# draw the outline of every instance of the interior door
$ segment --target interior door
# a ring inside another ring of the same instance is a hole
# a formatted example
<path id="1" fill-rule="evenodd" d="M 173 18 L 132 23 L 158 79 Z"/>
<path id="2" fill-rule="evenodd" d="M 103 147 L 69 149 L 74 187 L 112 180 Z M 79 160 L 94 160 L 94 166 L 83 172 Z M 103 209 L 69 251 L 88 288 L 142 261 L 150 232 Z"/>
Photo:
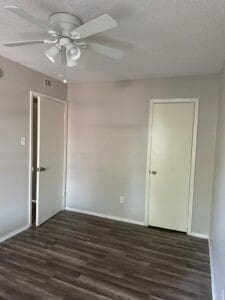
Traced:
<path id="1" fill-rule="evenodd" d="M 194 117 L 195 103 L 179 103 L 169 102 L 167 103 L 154 103 L 153 108 L 152 135 L 151 147 L 150 192 L 149 219 L 149 224 L 153 226 L 180 231 L 187 232 L 190 185 L 191 162 L 192 156 Z"/>
<path id="2" fill-rule="evenodd" d="M 60 211 L 64 208 L 64 177 L 65 155 L 65 103 L 58 101 L 56 101 L 46 96 L 38 96 L 38 129 L 37 164 L 37 194 L 36 225 L 38 226 Z"/>

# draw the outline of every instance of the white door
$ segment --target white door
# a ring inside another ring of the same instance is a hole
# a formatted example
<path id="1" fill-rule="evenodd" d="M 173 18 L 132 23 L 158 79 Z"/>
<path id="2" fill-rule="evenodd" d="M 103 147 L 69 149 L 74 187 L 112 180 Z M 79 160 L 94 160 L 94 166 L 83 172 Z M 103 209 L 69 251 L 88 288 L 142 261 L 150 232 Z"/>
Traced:
<path id="1" fill-rule="evenodd" d="M 189 204 L 190 182 L 193 136 L 194 121 L 195 107 L 195 103 L 187 103 L 169 102 L 167 103 L 153 103 L 153 110 L 151 152 L 150 175 L 150 191 L 149 220 L 149 225 L 178 231 L 187 232 Z"/>
<path id="2" fill-rule="evenodd" d="M 38 138 L 37 161 L 37 188 L 36 225 L 38 226 L 60 211 L 64 208 L 64 177 L 65 155 L 65 103 L 58 101 L 56 101 L 46 96 L 38 96 Z"/>

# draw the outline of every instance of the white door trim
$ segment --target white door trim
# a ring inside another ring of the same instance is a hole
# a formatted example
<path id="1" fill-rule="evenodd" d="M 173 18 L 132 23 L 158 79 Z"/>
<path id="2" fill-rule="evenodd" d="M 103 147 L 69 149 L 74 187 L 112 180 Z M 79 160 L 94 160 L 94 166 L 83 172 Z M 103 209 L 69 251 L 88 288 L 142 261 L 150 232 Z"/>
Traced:
<path id="1" fill-rule="evenodd" d="M 147 158 L 146 175 L 145 198 L 145 225 L 148 226 L 149 224 L 149 214 L 150 192 L 151 177 L 149 171 L 151 168 L 151 150 L 152 136 L 153 114 L 153 108 L 154 104 L 159 103 L 195 103 L 194 120 L 193 129 L 192 152 L 191 163 L 190 182 L 189 197 L 188 220 L 187 233 L 190 234 L 192 233 L 192 215 L 193 205 L 194 183 L 195 172 L 196 152 L 197 138 L 198 120 L 199 102 L 199 98 L 168 98 L 163 99 L 150 99 L 149 117 L 148 138 Z"/>
<path id="2" fill-rule="evenodd" d="M 30 91 L 30 103 L 29 124 L 29 161 L 28 188 L 28 214 L 29 226 L 33 225 L 32 224 L 32 175 L 33 145 L 33 134 L 32 130 L 33 114 L 33 97 L 35 97 L 39 98 L 42 96 L 47 97 L 54 101 L 58 102 L 63 103 L 65 107 L 64 124 L 65 124 L 64 129 L 65 127 L 64 136 L 64 164 L 63 177 L 64 183 L 63 181 L 64 191 L 64 205 L 63 205 L 65 208 L 66 198 L 66 175 L 67 169 L 66 171 L 67 162 L 66 164 L 67 158 L 67 132 L 68 108 L 68 104 L 66 101 L 59 99 L 46 95 L 34 91 Z"/>

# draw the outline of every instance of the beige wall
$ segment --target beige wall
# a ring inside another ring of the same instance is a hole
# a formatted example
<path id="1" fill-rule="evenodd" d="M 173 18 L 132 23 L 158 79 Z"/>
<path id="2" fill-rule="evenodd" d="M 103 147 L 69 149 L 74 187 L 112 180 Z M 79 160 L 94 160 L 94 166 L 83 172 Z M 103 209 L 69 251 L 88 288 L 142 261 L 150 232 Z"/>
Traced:
<path id="1" fill-rule="evenodd" d="M 224 68 L 222 77 L 220 98 L 218 118 L 218 123 L 216 144 L 215 167 L 215 174 L 214 189 L 213 198 L 212 213 L 211 224 L 210 245 L 213 283 L 214 300 L 220 300 L 225 299 L 225 68 Z"/>
<path id="2" fill-rule="evenodd" d="M 211 76 L 185 77 L 167 79 L 128 81 L 109 83 L 83 84 L 74 84 L 68 86 L 69 112 L 68 170 L 67 185 L 67 206 L 73 208 L 100 213 L 137 221 L 144 222 L 145 204 L 145 185 L 149 105 L 149 98 L 192 97 L 200 97 L 198 133 L 193 215 L 192 231 L 208 235 L 212 192 L 214 156 L 219 86 L 219 76 Z M 125 202 L 122 206 L 119 201 L 120 194 L 125 196 Z"/>
<path id="3" fill-rule="evenodd" d="M 219 76 L 201 76 L 199 77 L 184 77 L 171 79 L 128 81 L 110 83 L 88 84 L 75 84 L 69 86 L 69 128 L 67 206 L 84 210 L 92 211 L 142 222 L 144 221 L 145 195 L 145 176 L 148 126 L 149 98 L 182 97 L 200 97 L 199 130 L 197 148 L 196 175 L 194 196 L 193 231 L 203 233 L 208 233 L 212 190 L 214 153 L 219 83 Z M 29 92 L 32 90 L 55 97 L 63 99 L 67 99 L 67 86 L 53 79 L 53 87 L 44 87 L 44 75 L 29 69 L 0 57 L 0 67 L 4 70 L 4 75 L 0 80 L 0 134 L 1 138 L 0 157 L 0 238 L 9 233 L 28 223 L 28 147 L 29 125 Z M 20 145 L 20 136 L 25 136 L 27 141 L 24 147 Z M 125 202 L 122 206 L 119 202 L 119 195 L 125 195 Z"/>
<path id="4" fill-rule="evenodd" d="M 60 82 L 52 79 L 53 84 L 52 87 L 44 87 L 44 75 L 0 57 L 0 66 L 5 74 L 0 79 L 0 135 L 1 139 L 0 154 L 0 189 L 1 193 L 0 198 L 0 238 L 19 228 L 28 224 L 28 163 L 29 113 L 29 96 L 30 90 L 32 90 L 62 99 L 67 99 L 67 86 Z M 26 137 L 26 146 L 20 146 L 20 136 Z"/>

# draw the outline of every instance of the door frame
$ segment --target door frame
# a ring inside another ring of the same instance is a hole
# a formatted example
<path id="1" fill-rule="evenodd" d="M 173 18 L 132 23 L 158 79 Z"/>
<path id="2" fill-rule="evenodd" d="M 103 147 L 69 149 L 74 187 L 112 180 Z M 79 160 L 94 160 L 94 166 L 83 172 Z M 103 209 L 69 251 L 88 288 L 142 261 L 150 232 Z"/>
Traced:
<path id="1" fill-rule="evenodd" d="M 39 100 L 41 96 L 49 98 L 53 101 L 59 102 L 64 104 L 65 111 L 64 114 L 64 146 L 64 159 L 63 180 L 64 193 L 63 203 L 63 207 L 65 207 L 66 199 L 66 185 L 67 163 L 67 151 L 68 119 L 68 102 L 64 100 L 58 99 L 48 95 L 42 94 L 38 92 L 32 91 L 30 91 L 30 102 L 29 123 L 29 164 L 28 185 L 28 214 L 29 226 L 33 225 L 32 224 L 32 173 L 33 151 L 33 99 L 35 97 Z"/>
<path id="2" fill-rule="evenodd" d="M 152 137 L 153 115 L 153 111 L 154 104 L 161 103 L 194 103 L 195 107 L 194 112 L 193 135 L 192 143 L 191 164 L 190 178 L 189 195 L 188 215 L 187 234 L 191 234 L 192 230 L 192 223 L 193 205 L 194 187 L 195 173 L 196 155 L 197 137 L 198 125 L 199 103 L 199 98 L 163 98 L 159 99 L 150 99 L 149 112 L 148 140 L 147 151 L 146 179 L 145 192 L 145 226 L 149 226 L 149 210 L 151 198 L 150 192 L 151 178 L 149 171 L 151 168 L 151 155 Z"/>

